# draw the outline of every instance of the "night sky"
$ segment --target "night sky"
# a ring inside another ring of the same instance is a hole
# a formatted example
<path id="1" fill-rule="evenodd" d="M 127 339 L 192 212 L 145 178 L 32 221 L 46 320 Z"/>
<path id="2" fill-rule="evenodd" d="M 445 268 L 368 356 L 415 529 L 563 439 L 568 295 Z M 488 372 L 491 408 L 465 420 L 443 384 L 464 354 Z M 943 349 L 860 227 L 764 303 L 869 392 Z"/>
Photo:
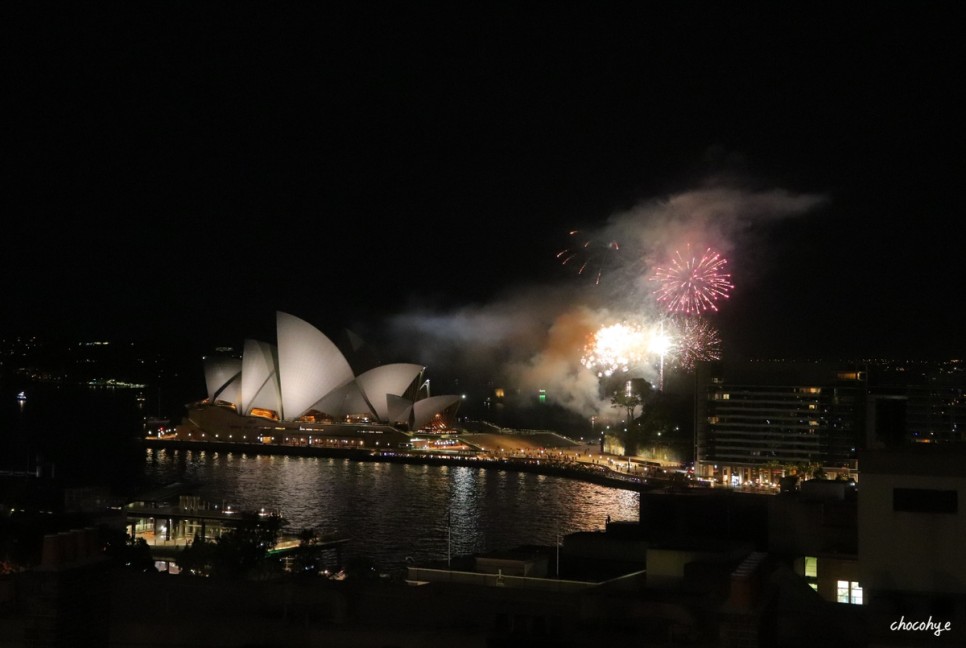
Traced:
<path id="1" fill-rule="evenodd" d="M 569 312 L 614 319 L 650 309 L 642 277 L 662 258 L 694 239 L 725 253 L 734 289 L 713 320 L 726 357 L 962 357 L 964 106 L 961 91 L 964 47 L 954 2 L 836 3 L 230 3 L 166 2 L 68 5 L 7 4 L 3 11 L 4 196 L 1 334 L 160 340 L 175 345 L 241 344 L 245 336 L 271 340 L 276 309 L 303 317 L 327 333 L 349 327 L 403 358 L 430 363 L 500 348 L 517 362 L 548 354 L 547 336 Z M 561 264 L 555 255 L 573 243 L 575 229 L 595 245 L 620 243 L 620 259 L 601 253 L 601 282 Z"/>

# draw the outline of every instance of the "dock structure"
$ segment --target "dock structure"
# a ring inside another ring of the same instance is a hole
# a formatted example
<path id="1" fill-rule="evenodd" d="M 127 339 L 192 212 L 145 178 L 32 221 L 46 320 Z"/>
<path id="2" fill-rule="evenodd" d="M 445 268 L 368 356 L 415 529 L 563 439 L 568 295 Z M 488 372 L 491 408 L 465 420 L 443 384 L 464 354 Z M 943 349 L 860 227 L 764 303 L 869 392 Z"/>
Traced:
<path id="1" fill-rule="evenodd" d="M 262 508 L 257 511 L 244 511 L 230 505 L 211 504 L 196 494 L 193 484 L 175 483 L 141 495 L 125 506 L 126 526 L 128 534 L 136 540 L 143 540 L 149 548 L 160 570 L 169 571 L 181 551 L 198 539 L 205 542 L 214 542 L 223 535 L 245 524 L 281 520 L 281 512 Z M 302 538 L 290 535 L 281 535 L 268 553 L 275 556 L 284 556 L 302 546 Z M 312 541 L 313 550 L 340 550 L 350 539 L 341 537 L 326 537 Z"/>

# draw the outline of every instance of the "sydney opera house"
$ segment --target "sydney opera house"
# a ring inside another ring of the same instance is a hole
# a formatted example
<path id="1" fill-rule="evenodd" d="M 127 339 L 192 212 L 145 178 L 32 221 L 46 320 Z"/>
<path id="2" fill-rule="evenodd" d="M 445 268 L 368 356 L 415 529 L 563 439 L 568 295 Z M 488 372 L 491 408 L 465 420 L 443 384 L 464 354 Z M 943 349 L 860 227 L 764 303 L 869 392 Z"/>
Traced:
<path id="1" fill-rule="evenodd" d="M 334 342 L 312 325 L 290 314 L 278 312 L 276 316 L 277 344 L 247 339 L 241 356 L 206 357 L 204 363 L 207 398 L 188 407 L 186 416 L 177 429 L 178 437 L 221 441 L 380 447 L 404 445 L 415 431 L 449 425 L 460 403 L 460 396 L 431 396 L 423 375 L 425 367 L 417 364 L 399 363 L 382 365 L 356 375 L 346 357 Z"/>

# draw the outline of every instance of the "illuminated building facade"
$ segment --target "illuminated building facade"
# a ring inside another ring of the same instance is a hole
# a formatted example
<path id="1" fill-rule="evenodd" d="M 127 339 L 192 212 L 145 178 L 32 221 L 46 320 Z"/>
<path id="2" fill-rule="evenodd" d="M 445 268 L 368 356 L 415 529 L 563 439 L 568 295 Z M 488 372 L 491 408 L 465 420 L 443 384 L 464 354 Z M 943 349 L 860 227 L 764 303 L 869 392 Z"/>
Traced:
<path id="1" fill-rule="evenodd" d="M 423 381 L 424 366 L 416 364 L 400 363 L 383 365 L 355 375 L 347 359 L 332 341 L 312 325 L 287 313 L 277 312 L 277 344 L 246 339 L 242 357 L 214 356 L 205 358 L 204 367 L 208 395 L 203 401 L 191 405 L 178 433 L 182 436 L 214 438 L 251 441 L 263 435 L 277 436 L 281 433 L 315 433 L 316 437 L 337 432 L 344 425 L 371 425 L 384 431 L 415 430 L 452 418 L 461 399 L 458 395 L 430 396 L 427 381 Z"/>
<path id="2" fill-rule="evenodd" d="M 726 363 L 699 363 L 696 376 L 696 471 L 699 476 L 730 485 L 772 484 L 783 474 L 821 469 L 831 476 L 855 476 L 855 453 L 864 432 L 864 405 L 866 376 L 863 372 L 828 364 L 771 362 Z"/>
<path id="3" fill-rule="evenodd" d="M 700 363 L 696 366 L 695 445 L 698 475 L 731 485 L 773 481 L 777 475 L 821 469 L 829 477 L 857 477 L 857 452 L 864 448 L 894 448 L 917 444 L 957 444 L 966 440 L 966 380 L 958 362 L 914 363 L 882 360 L 857 363 L 761 361 Z"/>

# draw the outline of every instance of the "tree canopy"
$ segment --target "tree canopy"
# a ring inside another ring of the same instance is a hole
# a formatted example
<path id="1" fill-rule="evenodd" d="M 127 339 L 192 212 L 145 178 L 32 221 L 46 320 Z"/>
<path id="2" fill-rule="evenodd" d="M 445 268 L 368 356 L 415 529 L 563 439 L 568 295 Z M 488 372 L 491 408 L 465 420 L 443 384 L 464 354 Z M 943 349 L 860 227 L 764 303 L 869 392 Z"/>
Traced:
<path id="1" fill-rule="evenodd" d="M 261 516 L 256 513 L 246 513 L 239 516 L 235 527 L 219 536 L 215 541 L 209 542 L 197 535 L 192 543 L 180 552 L 177 562 L 184 572 L 190 574 L 237 578 L 250 577 L 265 571 L 269 556 L 269 550 L 276 544 L 283 520 L 277 516 Z"/>

